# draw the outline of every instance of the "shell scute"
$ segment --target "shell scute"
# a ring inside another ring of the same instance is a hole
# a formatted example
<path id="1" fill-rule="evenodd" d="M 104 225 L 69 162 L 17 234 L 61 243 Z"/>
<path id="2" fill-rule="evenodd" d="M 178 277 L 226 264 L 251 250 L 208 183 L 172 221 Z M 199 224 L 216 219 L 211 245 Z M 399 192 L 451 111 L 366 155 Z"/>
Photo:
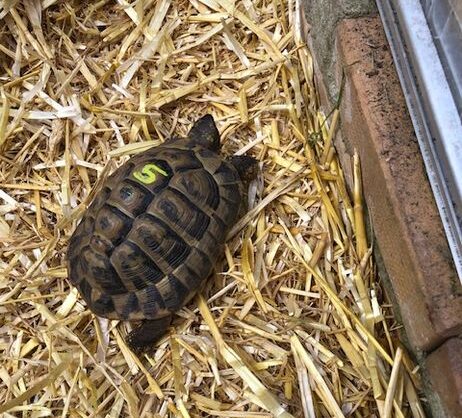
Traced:
<path id="1" fill-rule="evenodd" d="M 107 239 L 107 238 L 97 234 L 93 234 L 90 239 L 89 245 L 94 251 L 104 255 L 109 256 L 114 248 L 114 246 L 111 241 Z"/>
<path id="2" fill-rule="evenodd" d="M 146 208 L 151 202 L 153 198 L 153 193 L 132 179 L 127 179 L 117 185 L 116 185 L 109 199 L 107 200 L 110 205 L 114 207 L 123 207 L 125 212 L 129 213 L 131 217 L 135 218 L 144 212 Z"/>
<path id="3" fill-rule="evenodd" d="M 146 287 L 143 292 L 140 292 L 138 297 L 140 301 L 140 305 L 145 315 L 145 317 L 150 319 L 155 317 L 158 312 L 166 312 L 166 307 L 164 301 L 156 285 L 153 284 Z"/>
<path id="4" fill-rule="evenodd" d="M 209 226 L 210 220 L 209 216 L 200 209 L 196 205 L 192 204 L 184 194 L 170 187 L 164 191 L 160 199 L 155 199 L 149 207 L 149 213 L 156 213 L 163 221 L 167 223 L 176 231 L 181 231 L 188 235 L 195 240 L 199 240 L 204 236 L 205 232 Z"/>
<path id="5" fill-rule="evenodd" d="M 122 244 L 117 247 L 113 252 L 110 259 L 111 263 L 119 277 L 124 278 L 124 283 L 128 291 L 135 291 L 145 288 L 150 283 L 155 283 L 159 281 L 164 277 L 164 273 L 148 255 L 137 245 L 129 240 L 125 240 Z"/>
<path id="6" fill-rule="evenodd" d="M 104 316 L 109 313 L 114 311 L 114 303 L 112 297 L 108 294 L 101 294 L 101 296 L 94 301 L 93 304 L 93 309 L 97 315 L 102 316 Z"/>
<path id="7" fill-rule="evenodd" d="M 139 217 L 136 221 L 129 235 L 130 239 L 141 247 L 145 253 L 150 255 L 159 266 L 165 274 L 177 267 L 181 263 L 183 262 L 189 253 L 190 248 L 182 238 L 178 235 L 165 223 L 160 219 L 150 213 L 146 213 Z"/>
<path id="8" fill-rule="evenodd" d="M 80 264 L 83 270 L 86 270 L 85 278 L 89 281 L 90 285 L 95 288 L 110 295 L 115 294 L 122 294 L 127 292 L 127 289 L 123 280 L 118 275 L 108 257 L 93 251 L 90 247 L 86 246 L 83 250 Z"/>
<path id="9" fill-rule="evenodd" d="M 118 207 L 112 206 L 105 204 L 97 213 L 94 223 L 94 233 L 105 238 L 111 242 L 114 247 L 115 247 L 123 241 L 130 230 L 132 225 L 133 219 L 125 213 Z"/>
<path id="10" fill-rule="evenodd" d="M 182 282 L 176 275 L 171 273 L 162 281 L 156 286 L 164 302 L 166 309 L 173 311 L 177 309 L 177 307 L 182 305 L 186 299 L 190 291 Z"/>
<path id="11" fill-rule="evenodd" d="M 194 170 L 183 176 L 177 176 L 172 179 L 170 185 L 187 197 L 192 203 L 206 212 L 210 212 L 210 209 L 216 210 L 220 202 L 220 190 L 212 175 L 205 170 Z"/>

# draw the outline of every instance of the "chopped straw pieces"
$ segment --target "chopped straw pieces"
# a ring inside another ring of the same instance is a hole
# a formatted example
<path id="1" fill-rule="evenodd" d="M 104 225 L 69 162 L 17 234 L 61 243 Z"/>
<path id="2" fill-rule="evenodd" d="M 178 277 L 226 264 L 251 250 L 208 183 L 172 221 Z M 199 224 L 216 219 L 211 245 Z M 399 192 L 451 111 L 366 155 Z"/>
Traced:
<path id="1" fill-rule="evenodd" d="M 0 271 L 0 415 L 6 417 L 168 417 L 342 417 L 423 417 L 418 372 L 397 339 L 395 322 L 379 283 L 366 236 L 359 161 L 354 159 L 355 187 L 350 201 L 332 141 L 338 116 L 336 110 L 328 119 L 318 110 L 310 54 L 298 33 L 299 7 L 294 1 L 168 0 L 103 0 L 92 2 L 44 0 L 0 1 Z M 194 120 L 206 113 L 212 113 L 220 128 L 224 155 L 248 153 L 261 160 L 261 178 L 249 188 L 250 212 L 231 230 L 223 261 L 203 290 L 178 316 L 152 356 L 135 357 L 123 340 L 132 325 L 94 317 L 67 279 L 65 256 L 68 240 L 79 218 L 105 178 L 131 155 L 159 144 L 173 133 L 185 134 Z"/>

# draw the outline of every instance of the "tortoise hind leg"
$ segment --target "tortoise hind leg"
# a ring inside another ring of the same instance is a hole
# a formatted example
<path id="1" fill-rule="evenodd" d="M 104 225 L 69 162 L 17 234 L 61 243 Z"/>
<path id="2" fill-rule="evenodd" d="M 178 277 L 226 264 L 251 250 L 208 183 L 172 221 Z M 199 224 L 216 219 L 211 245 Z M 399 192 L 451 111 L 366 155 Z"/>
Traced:
<path id="1" fill-rule="evenodd" d="M 131 331 L 127 337 L 127 343 L 134 352 L 139 353 L 149 351 L 149 348 L 159 339 L 164 335 L 172 320 L 172 315 L 170 315 L 154 320 L 145 320 L 137 327 Z"/>

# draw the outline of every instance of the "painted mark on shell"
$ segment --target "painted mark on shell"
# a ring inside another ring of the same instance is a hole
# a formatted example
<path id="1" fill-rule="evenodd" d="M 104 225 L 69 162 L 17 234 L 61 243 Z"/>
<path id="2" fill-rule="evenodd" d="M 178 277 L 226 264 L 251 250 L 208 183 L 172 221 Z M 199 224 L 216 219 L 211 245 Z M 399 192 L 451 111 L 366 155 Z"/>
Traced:
<path id="1" fill-rule="evenodd" d="M 157 165 L 153 163 L 149 163 L 144 165 L 141 170 L 133 171 L 133 177 L 140 182 L 144 184 L 151 184 L 155 182 L 157 177 L 157 173 L 158 173 L 166 177 L 169 176 L 167 172 Z"/>

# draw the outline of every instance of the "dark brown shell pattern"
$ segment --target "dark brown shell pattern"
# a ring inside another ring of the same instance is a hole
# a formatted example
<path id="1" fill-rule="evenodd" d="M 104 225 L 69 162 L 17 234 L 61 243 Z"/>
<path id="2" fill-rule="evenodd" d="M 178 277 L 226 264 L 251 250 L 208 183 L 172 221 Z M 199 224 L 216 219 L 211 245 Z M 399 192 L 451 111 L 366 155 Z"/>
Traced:
<path id="1" fill-rule="evenodd" d="M 204 280 L 209 276 L 222 253 L 226 235 L 230 227 L 237 221 L 243 194 L 241 181 L 235 168 L 218 154 L 199 145 L 192 144 L 185 140 L 172 140 L 133 157 L 110 176 L 90 206 L 70 239 L 68 253 L 68 269 L 70 282 L 77 287 L 88 306 L 96 315 L 110 319 L 133 320 L 157 319 L 175 312 L 192 298 Z"/>

